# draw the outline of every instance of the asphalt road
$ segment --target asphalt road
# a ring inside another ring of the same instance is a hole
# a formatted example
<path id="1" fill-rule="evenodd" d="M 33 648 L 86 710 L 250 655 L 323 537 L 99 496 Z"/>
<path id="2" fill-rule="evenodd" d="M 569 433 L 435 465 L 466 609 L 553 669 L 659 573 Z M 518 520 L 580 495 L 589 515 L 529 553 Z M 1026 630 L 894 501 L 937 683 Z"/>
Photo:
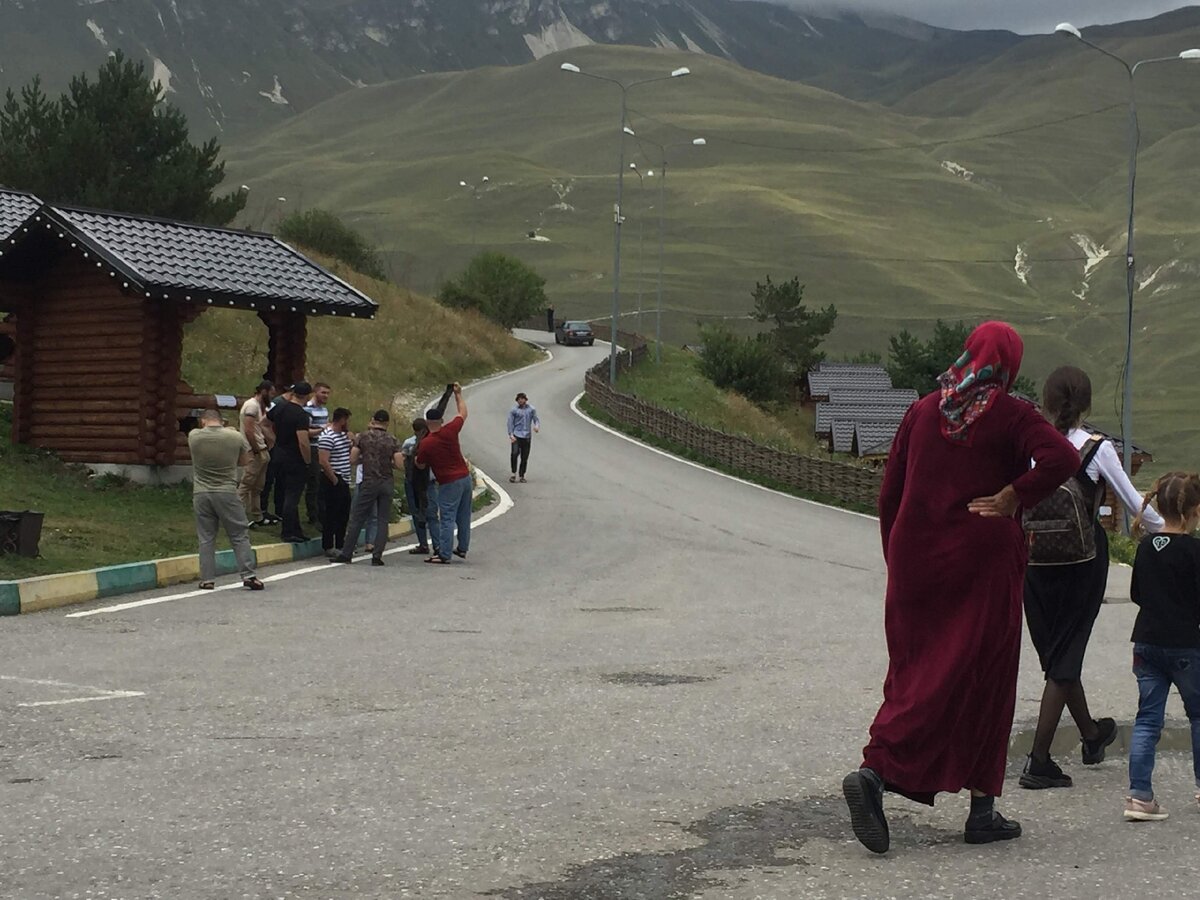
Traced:
<path id="1" fill-rule="evenodd" d="M 556 348 L 553 362 L 471 388 L 464 444 L 474 461 L 511 491 L 514 508 L 475 532 L 469 562 L 442 569 L 399 552 L 383 568 L 294 566 L 257 595 L 235 590 L 193 596 L 177 588 L 131 599 L 183 596 L 168 602 L 71 618 L 63 610 L 6 620 L 0 628 L 0 896 L 18 898 L 498 897 L 504 900 L 663 900 L 670 898 L 1001 897 L 1194 896 L 1200 815 L 1191 799 L 1190 759 L 1173 749 L 1160 761 L 1159 792 L 1174 816 L 1163 824 L 1123 823 L 1124 755 L 1085 771 L 1071 748 L 1065 761 L 1075 789 L 1026 793 L 1012 782 L 1001 808 L 1024 821 L 1026 837 L 1009 845 L 975 848 L 960 842 L 966 798 L 946 797 L 933 811 L 888 797 L 894 850 L 875 858 L 852 839 L 839 793 L 840 777 L 857 764 L 885 669 L 882 629 L 883 572 L 874 520 L 767 492 L 669 459 L 600 430 L 570 411 L 586 366 L 604 354 L 597 348 Z M 1133 609 L 1106 606 L 1097 627 L 1087 675 L 1096 711 L 1128 724 L 1137 705 L 1127 640 Z M 517 389 L 526 391 L 542 416 L 527 484 L 508 485 L 504 417 Z M 1035 657 L 1026 647 L 1015 741 L 1034 721 L 1040 685 Z"/>

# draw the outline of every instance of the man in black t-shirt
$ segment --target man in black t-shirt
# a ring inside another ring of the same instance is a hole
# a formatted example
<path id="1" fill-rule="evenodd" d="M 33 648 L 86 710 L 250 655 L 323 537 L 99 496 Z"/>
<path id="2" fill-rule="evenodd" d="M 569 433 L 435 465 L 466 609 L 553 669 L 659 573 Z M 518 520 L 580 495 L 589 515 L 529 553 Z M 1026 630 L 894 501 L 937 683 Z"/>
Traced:
<path id="1" fill-rule="evenodd" d="M 272 407 L 268 414 L 276 433 L 276 458 L 285 489 L 282 513 L 282 541 L 297 543 L 306 542 L 310 538 L 303 534 L 299 517 L 299 504 L 305 488 L 312 451 L 309 438 L 310 418 L 304 407 L 313 392 L 308 382 L 301 381 L 294 384 L 282 402 Z"/>

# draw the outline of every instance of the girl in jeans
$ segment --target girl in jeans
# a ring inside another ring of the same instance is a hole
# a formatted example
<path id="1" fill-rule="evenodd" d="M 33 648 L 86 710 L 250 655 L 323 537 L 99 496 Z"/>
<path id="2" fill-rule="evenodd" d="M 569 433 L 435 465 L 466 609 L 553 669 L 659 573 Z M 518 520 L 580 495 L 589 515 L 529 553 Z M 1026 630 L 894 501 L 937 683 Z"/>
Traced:
<path id="1" fill-rule="evenodd" d="M 1152 782 L 1156 746 L 1164 723 L 1166 703 L 1172 683 L 1179 690 L 1191 727 L 1194 775 L 1200 802 L 1200 542 L 1190 535 L 1200 522 L 1200 475 L 1175 472 L 1160 477 L 1142 504 L 1143 513 L 1152 501 L 1166 523 L 1159 534 L 1146 538 L 1138 547 L 1133 570 L 1131 598 L 1140 608 L 1133 631 L 1133 670 L 1139 685 L 1139 707 L 1133 730 L 1129 762 L 1130 788 L 1123 817 L 1137 822 L 1166 819 L 1168 814 L 1154 797 Z"/>

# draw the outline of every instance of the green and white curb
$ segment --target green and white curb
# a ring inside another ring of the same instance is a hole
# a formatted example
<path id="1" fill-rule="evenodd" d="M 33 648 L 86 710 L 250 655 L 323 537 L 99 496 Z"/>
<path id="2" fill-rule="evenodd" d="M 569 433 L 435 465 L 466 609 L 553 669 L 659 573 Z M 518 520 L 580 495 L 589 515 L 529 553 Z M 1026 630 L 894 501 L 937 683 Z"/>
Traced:
<path id="1" fill-rule="evenodd" d="M 42 576 L 0 582 L 0 616 L 9 616 L 63 607 L 115 596 L 160 588 L 199 580 L 199 558 L 197 553 L 152 561 L 109 566 L 83 571 Z M 265 544 L 253 547 L 257 568 L 295 562 L 322 556 L 321 540 L 315 538 L 306 542 Z M 217 551 L 217 574 L 224 575 L 238 572 L 233 550 Z M 413 532 L 411 519 L 389 526 L 389 541 L 408 536 Z M 477 482 L 472 495 L 477 498 L 487 490 L 486 484 Z"/>

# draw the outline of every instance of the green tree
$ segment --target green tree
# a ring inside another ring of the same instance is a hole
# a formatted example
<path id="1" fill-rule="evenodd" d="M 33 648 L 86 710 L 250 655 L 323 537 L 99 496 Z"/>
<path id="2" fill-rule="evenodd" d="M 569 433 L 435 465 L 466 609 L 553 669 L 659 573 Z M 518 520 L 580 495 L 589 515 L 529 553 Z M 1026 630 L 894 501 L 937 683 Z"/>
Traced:
<path id="1" fill-rule="evenodd" d="M 281 238 L 340 260 L 358 272 L 380 280 L 385 280 L 387 275 L 377 250 L 357 231 L 343 222 L 338 216 L 326 210 L 316 208 L 301 212 L 295 212 L 282 219 L 276 231 Z"/>
<path id="2" fill-rule="evenodd" d="M 756 283 L 752 296 L 754 301 L 753 319 L 761 323 L 771 323 L 774 328 L 763 337 L 780 357 L 793 380 L 798 382 L 826 357 L 819 348 L 833 328 L 837 318 L 837 310 L 832 304 L 822 309 L 810 310 L 803 304 L 804 287 L 797 277 L 782 283 L 774 283 L 768 275 L 764 283 Z"/>
<path id="3" fill-rule="evenodd" d="M 117 52 L 103 64 L 94 82 L 82 74 L 72 79 L 68 91 L 55 101 L 46 97 L 37 78 L 17 94 L 8 89 L 0 115 L 0 184 L 30 191 L 50 202 L 81 205 L 211 224 L 226 224 L 246 205 L 245 191 L 213 196 L 224 177 L 224 164 L 217 161 L 221 149 L 214 138 L 200 146 L 191 144 L 185 115 L 163 100 L 162 87 L 151 81 L 142 62 L 134 63 Z"/>
<path id="4" fill-rule="evenodd" d="M 890 338 L 889 361 L 886 367 L 894 387 L 915 389 L 922 395 L 937 389 L 939 376 L 949 368 L 962 353 L 964 344 L 972 329 L 961 321 L 952 324 L 939 319 L 935 323 L 932 337 L 927 341 L 921 341 L 906 329 Z"/>
<path id="5" fill-rule="evenodd" d="M 782 397 L 788 377 L 783 361 L 768 343 L 755 337 L 738 336 L 724 326 L 701 326 L 700 333 L 702 351 L 699 364 L 700 372 L 719 388 L 736 391 L 754 402 L 761 404 L 773 402 Z"/>
<path id="6" fill-rule="evenodd" d="M 448 307 L 475 309 L 502 327 L 512 328 L 549 305 L 544 290 L 545 280 L 522 261 L 498 252 L 487 251 L 477 255 L 458 278 L 444 282 L 438 296 L 439 302 Z"/>

